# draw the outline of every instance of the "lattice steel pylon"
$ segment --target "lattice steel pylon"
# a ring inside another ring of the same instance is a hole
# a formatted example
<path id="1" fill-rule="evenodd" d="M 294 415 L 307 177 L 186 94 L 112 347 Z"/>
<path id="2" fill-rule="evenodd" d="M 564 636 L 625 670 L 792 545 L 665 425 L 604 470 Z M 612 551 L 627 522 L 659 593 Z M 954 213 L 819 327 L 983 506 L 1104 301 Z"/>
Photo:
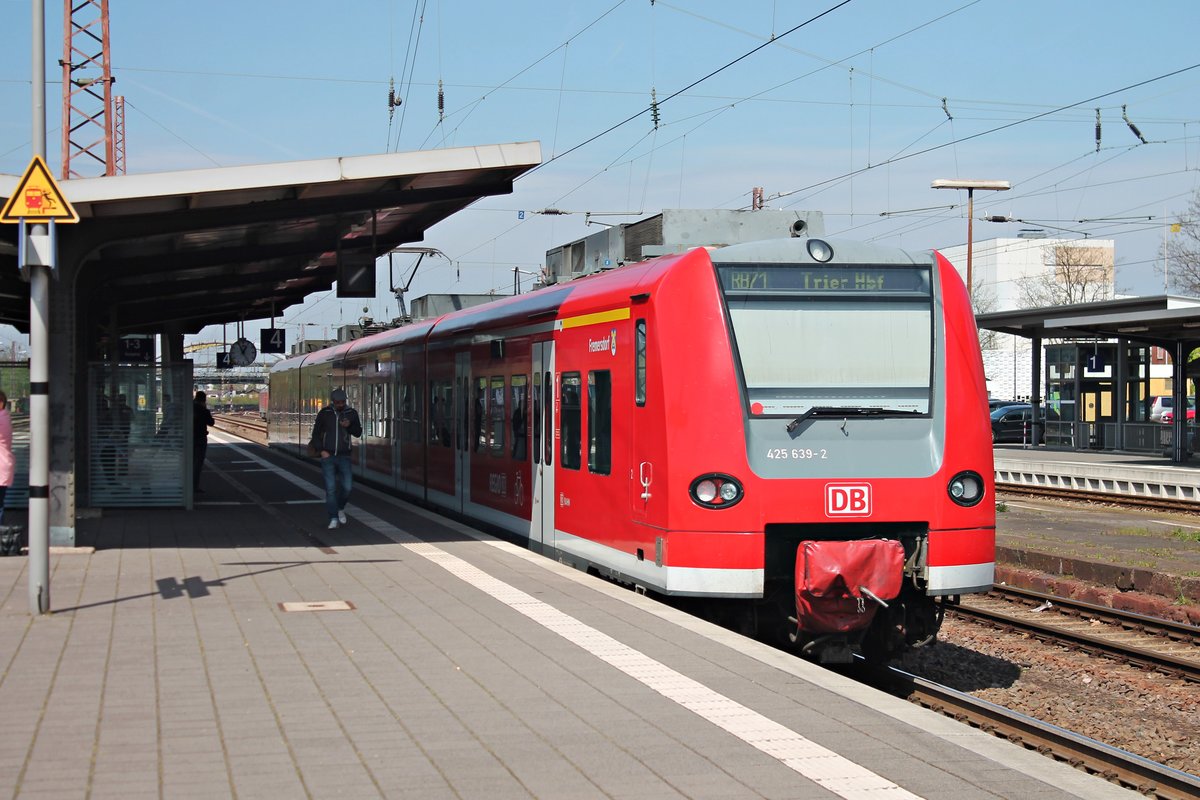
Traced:
<path id="1" fill-rule="evenodd" d="M 60 63 L 63 68 L 62 179 L 117 174 L 113 117 L 113 100 L 110 58 L 108 0 L 64 0 L 64 55 Z"/>
<path id="2" fill-rule="evenodd" d="M 114 151 L 113 174 L 120 175 L 126 174 L 125 127 L 125 99 L 123 95 L 115 95 L 114 100 L 114 120 L 113 131 Z"/>

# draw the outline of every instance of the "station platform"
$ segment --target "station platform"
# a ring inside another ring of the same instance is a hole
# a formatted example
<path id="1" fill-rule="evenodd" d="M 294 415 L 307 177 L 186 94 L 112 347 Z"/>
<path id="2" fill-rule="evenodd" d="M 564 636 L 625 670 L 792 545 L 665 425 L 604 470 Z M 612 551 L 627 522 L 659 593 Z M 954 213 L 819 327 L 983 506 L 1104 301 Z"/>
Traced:
<path id="1" fill-rule="evenodd" d="M 1062 450 L 1041 446 L 1035 447 L 1015 445 L 995 445 L 994 450 L 996 481 L 1029 486 L 1109 493 L 1139 497 L 1195 501 L 1200 502 L 1200 457 L 1194 455 L 1191 461 L 1175 465 L 1168 457 L 1107 451 Z"/>
<path id="2" fill-rule="evenodd" d="M 840 676 L 371 489 L 356 486 L 346 527 L 327 531 L 318 469 L 217 434 L 211 437 L 200 502 L 194 510 L 117 510 L 80 520 L 81 548 L 51 555 L 51 615 L 29 614 L 25 558 L 0 558 L 0 795 L 23 798 L 257 797 L 580 798 L 1097 798 L 1138 796 L 1092 776 Z"/>
<path id="3" fill-rule="evenodd" d="M 1007 497 L 1003 487 L 998 489 L 996 581 L 1139 613 L 1200 626 L 1200 515 L 1183 512 L 1158 512 Z M 1000 445 L 994 450 L 996 483 L 1195 501 L 1200 513 L 1200 460 L 1174 465 L 1166 458 L 1098 451 L 1063 451 Z"/>

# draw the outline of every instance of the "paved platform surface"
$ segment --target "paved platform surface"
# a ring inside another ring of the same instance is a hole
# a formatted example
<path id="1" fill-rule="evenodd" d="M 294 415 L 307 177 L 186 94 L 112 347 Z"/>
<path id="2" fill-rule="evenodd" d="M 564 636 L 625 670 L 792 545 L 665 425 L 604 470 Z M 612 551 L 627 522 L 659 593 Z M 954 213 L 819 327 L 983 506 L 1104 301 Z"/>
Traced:
<path id="1" fill-rule="evenodd" d="M 24 557 L 0 559 L 0 796 L 28 798 L 258 797 L 571 798 L 1094 798 L 1135 796 L 1110 784 L 670 609 L 645 598 L 368 490 L 356 490 L 347 527 L 327 531 L 314 469 L 251 448 L 212 444 L 203 500 L 194 511 L 115 511 L 81 521 L 81 544 L 95 544 L 96 552 L 51 556 L 53 615 L 29 615 Z M 328 601 L 347 603 L 351 610 L 315 610 Z"/>

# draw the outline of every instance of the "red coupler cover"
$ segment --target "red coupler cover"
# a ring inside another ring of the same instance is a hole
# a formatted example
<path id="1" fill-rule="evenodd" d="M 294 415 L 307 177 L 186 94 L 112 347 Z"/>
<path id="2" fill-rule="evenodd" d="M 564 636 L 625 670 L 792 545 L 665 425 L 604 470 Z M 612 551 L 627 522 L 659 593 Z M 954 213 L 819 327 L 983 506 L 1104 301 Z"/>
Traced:
<path id="1" fill-rule="evenodd" d="M 814 633 L 846 632 L 861 629 L 870 624 L 878 605 L 863 589 L 884 600 L 891 600 L 899 595 L 903 578 L 904 550 L 900 542 L 892 540 L 858 540 L 854 541 L 804 541 L 798 546 L 795 571 L 797 618 L 801 630 Z"/>

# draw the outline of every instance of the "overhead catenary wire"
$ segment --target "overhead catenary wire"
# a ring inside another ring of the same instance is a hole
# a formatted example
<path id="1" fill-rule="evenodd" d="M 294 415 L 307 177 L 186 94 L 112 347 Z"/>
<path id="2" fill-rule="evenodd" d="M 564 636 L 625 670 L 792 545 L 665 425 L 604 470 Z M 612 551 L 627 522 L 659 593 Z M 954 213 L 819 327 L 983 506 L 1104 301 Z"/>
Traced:
<path id="1" fill-rule="evenodd" d="M 779 35 L 777 38 L 763 43 L 669 95 L 658 102 L 660 106 L 665 103 L 742 61 L 766 47 L 820 19 L 850 3 L 853 0 L 842 0 L 840 2 Z M 548 165 L 580 149 L 651 111 L 647 106 L 617 123 L 579 143 L 526 172 L 520 178 L 525 178 Z"/>
<path id="2" fill-rule="evenodd" d="M 986 136 L 1051 115 L 1059 111 L 1070 109 L 1088 103 L 1191 71 L 1200 68 L 1200 62 L 1162 74 L 1155 77 L 1143 80 L 1066 105 L 963 137 L 944 144 L 932 146 L 906 155 L 899 156 L 879 164 L 862 168 L 793 190 L 780 193 L 769 199 L 777 199 L 824 186 L 827 184 L 889 164 L 919 156 L 954 145 Z"/>

